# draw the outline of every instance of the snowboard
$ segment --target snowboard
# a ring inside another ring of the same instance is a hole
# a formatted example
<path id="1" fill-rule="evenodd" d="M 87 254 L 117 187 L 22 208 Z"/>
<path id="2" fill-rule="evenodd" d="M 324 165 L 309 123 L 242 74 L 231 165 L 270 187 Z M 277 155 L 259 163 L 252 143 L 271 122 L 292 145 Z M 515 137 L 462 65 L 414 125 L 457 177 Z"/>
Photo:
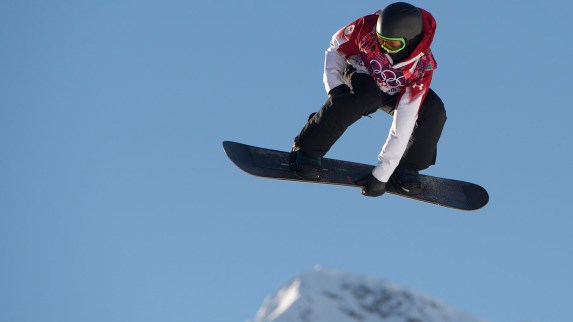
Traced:
<path id="1" fill-rule="evenodd" d="M 229 141 L 223 141 L 223 147 L 228 157 L 237 167 L 251 175 L 273 179 L 305 182 L 312 183 L 337 185 L 355 187 L 361 187 L 354 182 L 373 171 L 374 166 L 365 164 L 327 158 L 323 158 L 321 177 L 319 181 L 311 181 L 302 179 L 295 176 L 290 168 L 289 161 L 290 152 L 281 151 L 257 147 Z M 421 180 L 424 192 L 414 196 L 407 195 L 397 187 L 388 182 L 386 192 L 391 194 L 450 208 L 468 211 L 476 210 L 485 206 L 489 200 L 489 195 L 483 187 L 473 183 L 421 174 Z"/>

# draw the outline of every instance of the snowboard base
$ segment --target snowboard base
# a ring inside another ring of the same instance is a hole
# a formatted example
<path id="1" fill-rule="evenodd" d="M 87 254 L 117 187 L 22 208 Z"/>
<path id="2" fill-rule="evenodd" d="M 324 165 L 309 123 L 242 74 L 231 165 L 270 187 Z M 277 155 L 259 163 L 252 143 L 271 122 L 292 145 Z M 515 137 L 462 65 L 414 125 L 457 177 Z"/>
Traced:
<path id="1" fill-rule="evenodd" d="M 224 140 L 223 147 L 230 160 L 243 171 L 255 176 L 273 179 L 357 187 L 355 181 L 365 176 L 373 170 L 374 166 L 353 162 L 323 158 L 321 177 L 319 181 L 308 181 L 295 176 L 291 170 L 289 163 L 290 152 L 267 149 Z M 407 195 L 398 188 L 391 184 L 387 184 L 387 192 L 396 195 L 445 207 L 468 211 L 480 209 L 488 203 L 489 195 L 484 188 L 476 184 L 459 180 L 449 179 L 426 175 L 420 175 L 424 192 L 414 196 Z"/>

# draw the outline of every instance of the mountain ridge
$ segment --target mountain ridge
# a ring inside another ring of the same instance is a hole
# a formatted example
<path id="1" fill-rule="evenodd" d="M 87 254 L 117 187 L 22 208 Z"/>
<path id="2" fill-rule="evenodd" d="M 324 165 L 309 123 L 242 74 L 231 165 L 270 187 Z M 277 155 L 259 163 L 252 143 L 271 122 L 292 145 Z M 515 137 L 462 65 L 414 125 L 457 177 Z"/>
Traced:
<path id="1" fill-rule="evenodd" d="M 484 321 L 452 307 L 421 292 L 390 282 L 368 276 L 330 269 L 317 268 L 300 274 L 281 287 L 272 295 L 266 298 L 257 313 L 253 322 L 484 322 Z"/>

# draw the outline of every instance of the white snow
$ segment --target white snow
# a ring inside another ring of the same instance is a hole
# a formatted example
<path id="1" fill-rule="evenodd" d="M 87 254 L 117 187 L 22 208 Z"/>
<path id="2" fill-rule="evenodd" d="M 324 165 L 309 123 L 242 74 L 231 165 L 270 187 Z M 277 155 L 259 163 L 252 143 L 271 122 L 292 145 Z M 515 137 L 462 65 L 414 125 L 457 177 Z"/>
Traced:
<path id="1" fill-rule="evenodd" d="M 297 280 L 295 280 L 288 286 L 279 290 L 277 293 L 276 299 L 279 300 L 275 303 L 269 303 L 268 308 L 270 311 L 268 315 L 269 319 L 273 320 L 282 314 L 290 308 L 300 297 L 300 286 L 301 282 L 298 278 Z"/>
<path id="2" fill-rule="evenodd" d="M 317 268 L 313 271 L 306 272 L 298 276 L 281 288 L 273 295 L 267 298 L 257 313 L 254 322 L 484 322 L 478 318 L 469 315 L 417 291 L 401 286 L 370 277 L 333 270 Z"/>

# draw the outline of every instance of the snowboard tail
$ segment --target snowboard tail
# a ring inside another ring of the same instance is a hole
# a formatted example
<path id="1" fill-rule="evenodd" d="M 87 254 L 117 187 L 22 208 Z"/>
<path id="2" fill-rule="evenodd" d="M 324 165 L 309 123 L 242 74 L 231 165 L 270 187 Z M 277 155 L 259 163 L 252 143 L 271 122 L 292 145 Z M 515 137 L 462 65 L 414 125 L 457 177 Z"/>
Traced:
<path id="1" fill-rule="evenodd" d="M 372 165 L 326 158 L 323 158 L 322 163 L 321 177 L 319 181 L 308 181 L 295 176 L 292 171 L 289 164 L 289 152 L 267 149 L 224 140 L 223 147 L 230 160 L 243 171 L 255 176 L 273 179 L 355 187 L 361 187 L 354 182 L 368 174 L 374 169 Z M 484 188 L 476 184 L 459 180 L 449 179 L 426 175 L 420 175 L 424 192 L 414 196 L 408 195 L 390 183 L 386 185 L 388 193 L 445 207 L 468 211 L 480 209 L 488 203 L 489 195 Z"/>

